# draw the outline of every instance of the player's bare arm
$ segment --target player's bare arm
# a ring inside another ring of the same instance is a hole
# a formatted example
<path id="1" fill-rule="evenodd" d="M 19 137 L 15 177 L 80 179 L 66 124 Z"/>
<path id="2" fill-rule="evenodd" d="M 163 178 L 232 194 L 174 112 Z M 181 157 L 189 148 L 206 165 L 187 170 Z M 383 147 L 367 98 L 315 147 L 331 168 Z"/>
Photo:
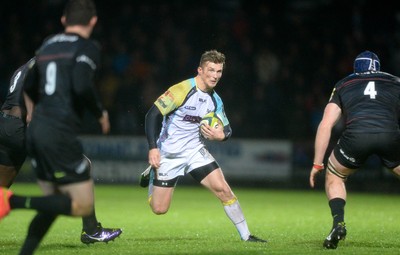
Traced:
<path id="1" fill-rule="evenodd" d="M 101 126 L 102 132 L 104 134 L 108 134 L 110 131 L 110 125 L 108 112 L 105 110 L 103 110 L 102 115 L 99 119 L 99 122 Z"/>
<path id="2" fill-rule="evenodd" d="M 341 114 L 341 109 L 336 104 L 332 103 L 328 103 L 324 111 L 324 115 L 322 120 L 318 127 L 315 143 L 315 151 L 313 165 L 310 174 L 309 182 L 311 187 L 314 188 L 315 184 L 315 179 L 316 175 L 324 169 L 323 165 L 323 161 L 329 142 L 331 135 L 331 131 L 333 127 L 337 122 L 340 118 Z"/>

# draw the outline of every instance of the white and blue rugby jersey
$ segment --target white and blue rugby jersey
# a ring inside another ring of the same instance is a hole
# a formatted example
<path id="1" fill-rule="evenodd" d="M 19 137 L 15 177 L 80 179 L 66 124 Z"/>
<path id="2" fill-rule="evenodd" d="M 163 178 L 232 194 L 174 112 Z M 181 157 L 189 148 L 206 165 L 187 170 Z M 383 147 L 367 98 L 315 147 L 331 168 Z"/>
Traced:
<path id="1" fill-rule="evenodd" d="M 155 104 L 164 117 L 162 127 L 158 141 L 157 147 L 161 150 L 168 153 L 177 153 L 196 148 L 203 144 L 203 140 L 199 132 L 200 122 L 203 116 L 210 112 L 215 112 L 222 122 L 224 127 L 230 124 L 224 111 L 223 103 L 221 99 L 215 91 L 208 93 L 201 91 L 197 86 L 195 78 L 191 78 L 183 81 L 170 87 L 167 91 L 156 100 Z"/>

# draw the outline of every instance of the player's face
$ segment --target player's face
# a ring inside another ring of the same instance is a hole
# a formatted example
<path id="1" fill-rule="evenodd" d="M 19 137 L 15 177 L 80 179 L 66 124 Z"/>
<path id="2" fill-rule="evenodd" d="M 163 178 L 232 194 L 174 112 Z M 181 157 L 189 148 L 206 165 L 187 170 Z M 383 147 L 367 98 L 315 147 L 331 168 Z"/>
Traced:
<path id="1" fill-rule="evenodd" d="M 211 90 L 216 86 L 222 75 L 223 68 L 223 64 L 221 63 L 219 64 L 210 62 L 206 62 L 203 66 L 198 68 L 198 72 L 200 77 L 204 84 L 206 90 Z"/>

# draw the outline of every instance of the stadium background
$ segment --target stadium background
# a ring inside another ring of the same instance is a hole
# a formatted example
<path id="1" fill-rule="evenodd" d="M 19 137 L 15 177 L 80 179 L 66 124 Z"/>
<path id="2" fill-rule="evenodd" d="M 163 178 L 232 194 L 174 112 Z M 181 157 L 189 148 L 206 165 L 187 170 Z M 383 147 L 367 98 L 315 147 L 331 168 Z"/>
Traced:
<path id="1" fill-rule="evenodd" d="M 246 180 L 229 175 L 231 169 L 223 169 L 233 183 L 261 187 L 308 188 L 308 174 L 312 161 L 314 135 L 334 83 L 351 72 L 354 57 L 360 52 L 367 49 L 378 53 L 382 63 L 382 69 L 395 75 L 400 75 L 400 10 L 399 5 L 388 1 L 377 2 L 368 0 L 350 1 L 317 0 L 279 1 L 209 0 L 194 3 L 182 0 L 164 1 L 97 1 L 99 22 L 92 37 L 101 43 L 103 54 L 102 66 L 97 85 L 104 103 L 110 114 L 112 129 L 111 136 L 105 139 L 97 137 L 99 131 L 96 121 L 89 116 L 85 117 L 83 133 L 89 142 L 84 144 L 89 150 L 88 155 L 96 162 L 95 169 L 109 168 L 111 179 L 116 168 L 128 168 L 121 176 L 136 175 L 141 168 L 129 173 L 129 161 L 146 162 L 146 151 L 144 139 L 144 115 L 157 96 L 169 86 L 183 79 L 194 76 L 200 55 L 206 50 L 217 48 L 227 55 L 227 66 L 217 91 L 224 100 L 226 111 L 233 129 L 233 144 L 227 147 L 228 155 L 238 147 L 236 140 L 244 147 L 251 146 L 255 140 L 265 145 L 289 145 L 289 157 L 273 154 L 266 155 L 266 160 L 290 165 L 287 178 L 259 177 L 248 172 Z M 0 4 L 0 94 L 4 97 L 12 71 L 28 60 L 47 35 L 61 31 L 60 17 L 65 0 L 41 0 L 37 1 L 11 1 Z M 364 169 L 351 178 L 349 188 L 363 191 L 398 192 L 398 182 L 381 168 L 377 159 L 371 158 Z M 30 169 L 23 169 L 20 180 L 31 180 Z M 105 177 L 96 180 L 106 182 L 111 180 Z M 139 153 L 132 153 L 131 146 Z M 336 134 L 341 131 L 338 124 Z M 125 148 L 127 141 L 132 142 Z M 270 171 L 266 164 L 265 171 Z"/>

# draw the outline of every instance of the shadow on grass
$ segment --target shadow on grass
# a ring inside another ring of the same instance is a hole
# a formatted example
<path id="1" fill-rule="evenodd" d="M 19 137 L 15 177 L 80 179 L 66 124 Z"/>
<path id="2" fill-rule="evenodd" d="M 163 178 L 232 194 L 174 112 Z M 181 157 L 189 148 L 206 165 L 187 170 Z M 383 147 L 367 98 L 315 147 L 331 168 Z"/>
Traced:
<path id="1" fill-rule="evenodd" d="M 40 249 L 42 251 L 54 251 L 68 249 L 78 249 L 83 247 L 84 249 L 87 245 L 77 244 L 73 245 L 75 244 L 55 243 L 51 243 L 53 244 L 39 244 L 39 247 L 36 249 Z M 18 252 L 22 248 L 23 242 L 5 241 L 7 242 L 1 241 L 0 242 L 0 254 L 17 254 Z"/>
<path id="2" fill-rule="evenodd" d="M 341 247 L 356 248 L 362 248 L 381 249 L 391 249 L 400 250 L 400 244 L 398 243 L 379 241 L 373 242 L 344 240 L 339 242 L 337 250 Z M 320 240 L 299 241 L 295 241 L 292 243 L 296 246 L 301 246 L 309 248 L 319 248 L 322 250 L 328 250 L 323 247 L 324 238 Z"/>
<path id="3" fill-rule="evenodd" d="M 373 242 L 364 242 L 350 241 L 348 240 L 343 242 L 340 244 L 347 246 L 363 248 L 380 248 L 395 249 L 400 250 L 400 244 L 398 243 L 392 243 L 379 241 Z"/>

